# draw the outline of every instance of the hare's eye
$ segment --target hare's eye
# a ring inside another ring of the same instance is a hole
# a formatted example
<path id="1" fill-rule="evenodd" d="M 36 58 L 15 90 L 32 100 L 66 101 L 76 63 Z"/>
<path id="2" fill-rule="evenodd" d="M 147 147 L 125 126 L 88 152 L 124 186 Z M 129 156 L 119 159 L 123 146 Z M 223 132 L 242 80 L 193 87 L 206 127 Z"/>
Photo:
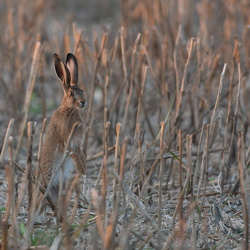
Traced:
<path id="1" fill-rule="evenodd" d="M 73 96 L 74 96 L 74 91 L 70 91 L 70 95 Z"/>

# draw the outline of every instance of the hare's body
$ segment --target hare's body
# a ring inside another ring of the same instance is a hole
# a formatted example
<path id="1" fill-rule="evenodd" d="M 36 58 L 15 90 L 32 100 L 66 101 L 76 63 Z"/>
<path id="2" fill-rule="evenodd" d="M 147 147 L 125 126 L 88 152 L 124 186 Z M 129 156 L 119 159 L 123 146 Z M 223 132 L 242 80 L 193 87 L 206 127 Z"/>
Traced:
<path id="1" fill-rule="evenodd" d="M 51 179 L 56 169 L 60 167 L 69 137 L 73 127 L 77 123 L 67 148 L 69 154 L 64 161 L 62 166 L 63 176 L 62 180 L 64 184 L 78 173 L 85 174 L 85 156 L 82 151 L 82 145 L 85 127 L 79 110 L 85 106 L 85 100 L 84 93 L 81 89 L 77 87 L 77 80 L 78 68 L 76 59 L 72 54 L 68 54 L 66 62 L 67 66 L 63 63 L 59 57 L 55 54 L 54 58 L 55 62 L 55 69 L 57 74 L 63 85 L 64 95 L 61 105 L 53 114 L 51 118 L 43 145 L 41 154 L 39 180 L 40 184 L 46 187 Z M 51 201 L 56 205 L 57 204 L 61 172 L 60 170 L 53 179 L 52 187 L 49 193 Z"/>

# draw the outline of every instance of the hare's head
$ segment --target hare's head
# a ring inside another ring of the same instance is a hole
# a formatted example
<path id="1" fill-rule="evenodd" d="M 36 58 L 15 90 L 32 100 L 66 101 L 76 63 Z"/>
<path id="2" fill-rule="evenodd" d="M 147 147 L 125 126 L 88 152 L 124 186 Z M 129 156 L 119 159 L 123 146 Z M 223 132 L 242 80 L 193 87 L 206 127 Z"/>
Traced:
<path id="1" fill-rule="evenodd" d="M 84 91 L 78 87 L 78 66 L 76 57 L 72 54 L 70 52 L 67 56 L 66 61 L 66 66 L 64 63 L 61 59 L 57 54 L 54 54 L 54 64 L 56 73 L 59 79 L 62 83 L 63 88 L 64 92 L 64 97 L 62 102 L 62 106 L 63 105 L 69 108 L 82 108 L 85 106 L 86 102 L 84 94 Z"/>

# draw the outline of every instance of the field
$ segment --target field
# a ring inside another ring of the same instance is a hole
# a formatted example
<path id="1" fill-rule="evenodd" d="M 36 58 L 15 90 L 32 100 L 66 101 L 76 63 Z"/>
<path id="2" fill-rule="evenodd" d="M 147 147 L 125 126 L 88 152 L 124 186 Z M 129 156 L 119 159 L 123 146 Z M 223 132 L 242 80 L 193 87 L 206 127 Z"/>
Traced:
<path id="1" fill-rule="evenodd" d="M 250 149 L 249 145 L 250 103 L 248 97 L 250 90 L 250 2 L 246 0 L 222 0 L 218 1 L 198 0 L 113 0 L 57 1 L 1 0 L 0 5 L 0 210 L 0 245 L 2 249 L 249 249 L 249 179 Z M 61 222 L 49 205 L 40 215 L 29 200 L 34 180 L 32 174 L 39 164 L 40 151 L 50 118 L 61 102 L 63 95 L 62 87 L 54 72 L 53 57 L 54 52 L 64 58 L 70 51 L 78 58 L 80 87 L 84 89 L 88 103 L 82 112 L 86 129 L 83 140 L 83 147 L 87 160 L 87 173 L 72 182 L 72 189 L 62 193 L 55 212 L 68 218 Z"/>

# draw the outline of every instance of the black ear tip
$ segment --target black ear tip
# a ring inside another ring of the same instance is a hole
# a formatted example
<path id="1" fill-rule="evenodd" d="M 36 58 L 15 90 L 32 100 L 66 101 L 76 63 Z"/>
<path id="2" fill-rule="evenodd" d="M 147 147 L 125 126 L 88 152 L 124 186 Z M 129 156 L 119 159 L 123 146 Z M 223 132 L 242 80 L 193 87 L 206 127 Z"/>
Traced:
<path id="1" fill-rule="evenodd" d="M 70 53 L 68 53 L 67 56 L 66 61 L 73 60 L 73 61 L 77 61 L 77 60 L 74 54 Z"/>
<path id="2" fill-rule="evenodd" d="M 53 58 L 55 60 L 61 60 L 61 59 L 57 53 L 54 53 Z"/>

